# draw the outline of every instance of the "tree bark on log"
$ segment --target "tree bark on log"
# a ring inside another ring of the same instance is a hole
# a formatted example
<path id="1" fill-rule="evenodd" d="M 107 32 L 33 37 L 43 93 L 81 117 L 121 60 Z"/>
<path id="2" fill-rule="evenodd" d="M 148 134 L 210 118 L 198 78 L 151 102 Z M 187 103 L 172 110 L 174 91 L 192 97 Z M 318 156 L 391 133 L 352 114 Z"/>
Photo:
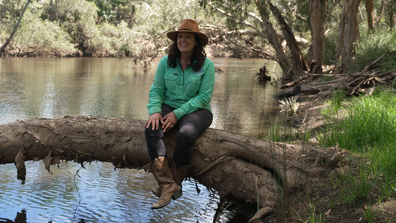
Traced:
<path id="1" fill-rule="evenodd" d="M 309 177 L 313 177 L 328 166 L 316 166 L 318 159 L 325 160 L 331 163 L 334 153 L 296 145 L 264 141 L 215 129 L 207 129 L 196 141 L 193 157 L 191 162 L 194 166 L 190 175 L 207 187 L 217 190 L 220 196 L 225 195 L 231 195 L 246 202 L 257 203 L 256 198 L 260 196 L 259 205 L 267 210 L 271 210 L 276 205 L 276 201 L 279 191 L 290 192 L 295 188 L 305 184 Z M 74 161 L 82 164 L 95 160 L 113 163 L 118 168 L 144 168 L 150 161 L 146 146 L 144 131 L 144 120 L 135 120 L 85 116 L 73 117 L 66 117 L 58 119 L 33 119 L 0 125 L 0 164 L 15 163 L 18 173 L 17 177 L 24 182 L 26 172 L 24 162 L 28 160 L 43 160 L 46 168 L 50 172 L 50 165 L 59 164 L 59 160 Z M 177 130 L 173 129 L 163 138 L 168 151 L 168 157 L 172 157 L 174 149 Z"/>

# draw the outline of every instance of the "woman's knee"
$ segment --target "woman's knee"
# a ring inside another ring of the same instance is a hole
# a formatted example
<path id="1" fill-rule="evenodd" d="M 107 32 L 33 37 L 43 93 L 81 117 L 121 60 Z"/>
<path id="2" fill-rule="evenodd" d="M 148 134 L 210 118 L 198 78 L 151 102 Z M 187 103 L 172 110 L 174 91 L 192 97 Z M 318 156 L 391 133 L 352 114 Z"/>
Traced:
<path id="1" fill-rule="evenodd" d="M 162 129 L 155 130 L 157 129 L 152 130 L 151 126 L 150 128 L 145 128 L 145 135 L 146 139 L 158 138 L 162 138 L 163 137 L 163 133 Z"/>
<path id="2" fill-rule="evenodd" d="M 199 134 L 193 126 L 188 126 L 188 125 L 180 128 L 177 134 L 177 136 L 178 140 L 189 141 L 195 141 L 195 140 Z"/>

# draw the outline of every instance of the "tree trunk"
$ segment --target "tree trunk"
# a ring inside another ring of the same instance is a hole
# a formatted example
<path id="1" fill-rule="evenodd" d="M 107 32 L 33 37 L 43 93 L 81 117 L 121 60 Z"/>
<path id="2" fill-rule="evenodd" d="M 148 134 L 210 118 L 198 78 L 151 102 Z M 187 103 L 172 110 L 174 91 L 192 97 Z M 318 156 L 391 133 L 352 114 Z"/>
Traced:
<path id="1" fill-rule="evenodd" d="M 336 65 L 341 56 L 342 63 L 340 69 L 341 73 L 345 72 L 349 65 L 352 59 L 354 49 L 353 45 L 357 40 L 359 36 L 358 12 L 359 5 L 362 0 L 345 0 L 342 11 L 340 20 L 339 31 L 336 54 Z"/>
<path id="2" fill-rule="evenodd" d="M 385 7 L 387 12 L 387 19 L 389 23 L 389 27 L 392 29 L 395 29 L 396 27 L 396 0 L 388 0 Z"/>
<path id="3" fill-rule="evenodd" d="M 322 64 L 324 63 L 325 47 L 326 35 L 328 25 L 327 20 L 328 22 L 328 18 L 331 12 L 329 8 L 328 10 L 328 0 L 321 0 L 321 27 L 322 45 Z"/>
<path id="4" fill-rule="evenodd" d="M 374 0 L 366 0 L 366 11 L 367 15 L 368 29 L 369 32 L 374 32 Z"/>
<path id="5" fill-rule="evenodd" d="M 396 27 L 396 13 L 390 12 L 389 19 L 389 25 L 391 29 L 395 29 Z"/>
<path id="6" fill-rule="evenodd" d="M 321 9 L 322 5 L 322 1 L 312 0 L 310 0 L 309 11 L 309 15 L 311 26 L 311 35 L 312 39 L 311 52 L 311 56 L 312 60 L 310 64 L 315 64 L 310 66 L 310 73 L 315 73 L 319 74 L 323 73 L 322 67 L 323 59 L 322 55 L 323 44 L 322 40 L 323 40 L 322 36 L 323 30 L 322 17 L 324 16 Z"/>
<path id="7" fill-rule="evenodd" d="M 279 11 L 277 7 L 276 7 L 269 1 L 267 1 L 270 7 L 270 8 L 274 15 L 277 19 L 280 26 L 282 30 L 282 32 L 287 42 L 287 44 L 291 52 L 292 60 L 292 71 L 289 75 L 289 79 L 293 80 L 294 79 L 298 77 L 303 71 L 307 71 L 308 69 L 303 56 L 300 50 L 300 48 L 294 36 L 293 32 Z"/>
<path id="8" fill-rule="evenodd" d="M 9 37 L 0 49 L 0 56 L 1 56 L 3 52 L 10 42 L 15 34 L 19 26 L 24 14 L 26 10 L 28 5 L 30 4 L 31 0 L 28 0 L 24 7 L 24 8 L 16 25 L 15 25 L 13 30 Z"/>
<path id="9" fill-rule="evenodd" d="M 287 73 L 291 66 L 290 62 L 285 53 L 283 50 L 281 43 L 278 37 L 277 33 L 269 19 L 269 12 L 266 4 L 265 1 L 257 0 L 256 1 L 256 5 L 262 19 L 266 34 L 269 42 L 273 47 L 276 53 L 279 63 L 284 74 L 288 74 Z"/>
<path id="10" fill-rule="evenodd" d="M 331 151 L 318 152 L 315 148 L 264 141 L 253 138 L 212 129 L 208 129 L 196 140 L 196 144 L 191 162 L 194 166 L 190 175 L 206 186 L 217 190 L 220 196 L 229 195 L 247 202 L 256 203 L 256 197 L 260 196 L 259 205 L 271 209 L 276 203 L 278 192 L 284 190 L 288 194 L 295 188 L 305 184 L 309 177 L 315 177 L 329 167 L 316 165 L 319 159 L 331 164 L 333 155 Z M 59 159 L 81 163 L 97 160 L 107 162 L 111 162 L 118 168 L 144 168 L 150 161 L 146 146 L 144 131 L 144 121 L 98 117 L 83 116 L 79 117 L 66 117 L 59 119 L 33 119 L 0 125 L 0 164 L 15 163 L 17 170 L 17 177 L 24 182 L 26 172 L 24 162 L 28 160 L 43 160 L 46 168 L 50 172 L 50 165 L 59 163 Z M 172 157 L 175 145 L 177 129 L 174 129 L 164 137 L 164 142 L 167 148 L 168 157 Z"/>
<path id="11" fill-rule="evenodd" d="M 55 3 L 54 5 L 53 1 L 55 0 L 50 0 L 49 7 L 49 21 L 54 21 L 55 19 L 56 10 L 57 4 Z"/>

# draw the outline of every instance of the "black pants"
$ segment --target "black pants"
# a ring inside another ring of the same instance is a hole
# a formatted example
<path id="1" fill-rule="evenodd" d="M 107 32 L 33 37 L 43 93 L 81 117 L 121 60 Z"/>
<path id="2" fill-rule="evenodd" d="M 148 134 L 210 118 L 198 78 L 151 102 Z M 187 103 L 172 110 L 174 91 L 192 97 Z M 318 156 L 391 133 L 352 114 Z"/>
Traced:
<path id="1" fill-rule="evenodd" d="M 211 125 L 213 118 L 212 113 L 207 110 L 201 109 L 185 115 L 181 118 L 173 128 L 178 128 L 177 139 L 175 151 L 173 155 L 173 159 L 176 163 L 178 168 L 182 166 L 189 165 L 193 154 L 193 149 L 196 138 L 201 134 Z M 161 157 L 166 157 L 167 153 L 166 148 L 162 140 L 164 135 L 161 123 L 160 122 L 158 130 L 152 130 L 151 125 L 149 128 L 145 128 L 145 133 L 149 155 L 152 163 L 153 163 L 156 158 Z M 165 104 L 162 104 L 162 117 L 176 109 Z"/>

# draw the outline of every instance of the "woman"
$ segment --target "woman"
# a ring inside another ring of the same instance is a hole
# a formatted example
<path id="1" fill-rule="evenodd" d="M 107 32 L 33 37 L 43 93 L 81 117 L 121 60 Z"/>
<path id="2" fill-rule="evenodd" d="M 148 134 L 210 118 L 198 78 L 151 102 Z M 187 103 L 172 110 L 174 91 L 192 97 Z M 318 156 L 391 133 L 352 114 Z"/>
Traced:
<path id="1" fill-rule="evenodd" d="M 180 25 L 177 31 L 168 32 L 167 35 L 174 43 L 170 46 L 168 55 L 162 58 L 158 65 L 154 80 L 149 93 L 149 102 L 147 106 L 150 116 L 145 125 L 145 132 L 148 150 L 151 160 L 150 169 L 160 187 L 155 189 L 154 188 L 153 193 L 160 197 L 157 203 L 151 206 L 152 209 L 160 208 L 170 203 L 171 198 L 176 199 L 182 195 L 181 183 L 188 174 L 191 168 L 190 162 L 193 154 L 193 148 L 195 139 L 211 125 L 213 118 L 210 105 L 215 79 L 215 71 L 214 64 L 207 58 L 203 47 L 208 43 L 208 37 L 199 31 L 199 27 L 196 21 L 189 19 L 184 19 Z M 161 137 L 171 129 L 178 126 L 177 140 L 172 162 L 170 167 L 168 162 L 166 149 Z"/>

